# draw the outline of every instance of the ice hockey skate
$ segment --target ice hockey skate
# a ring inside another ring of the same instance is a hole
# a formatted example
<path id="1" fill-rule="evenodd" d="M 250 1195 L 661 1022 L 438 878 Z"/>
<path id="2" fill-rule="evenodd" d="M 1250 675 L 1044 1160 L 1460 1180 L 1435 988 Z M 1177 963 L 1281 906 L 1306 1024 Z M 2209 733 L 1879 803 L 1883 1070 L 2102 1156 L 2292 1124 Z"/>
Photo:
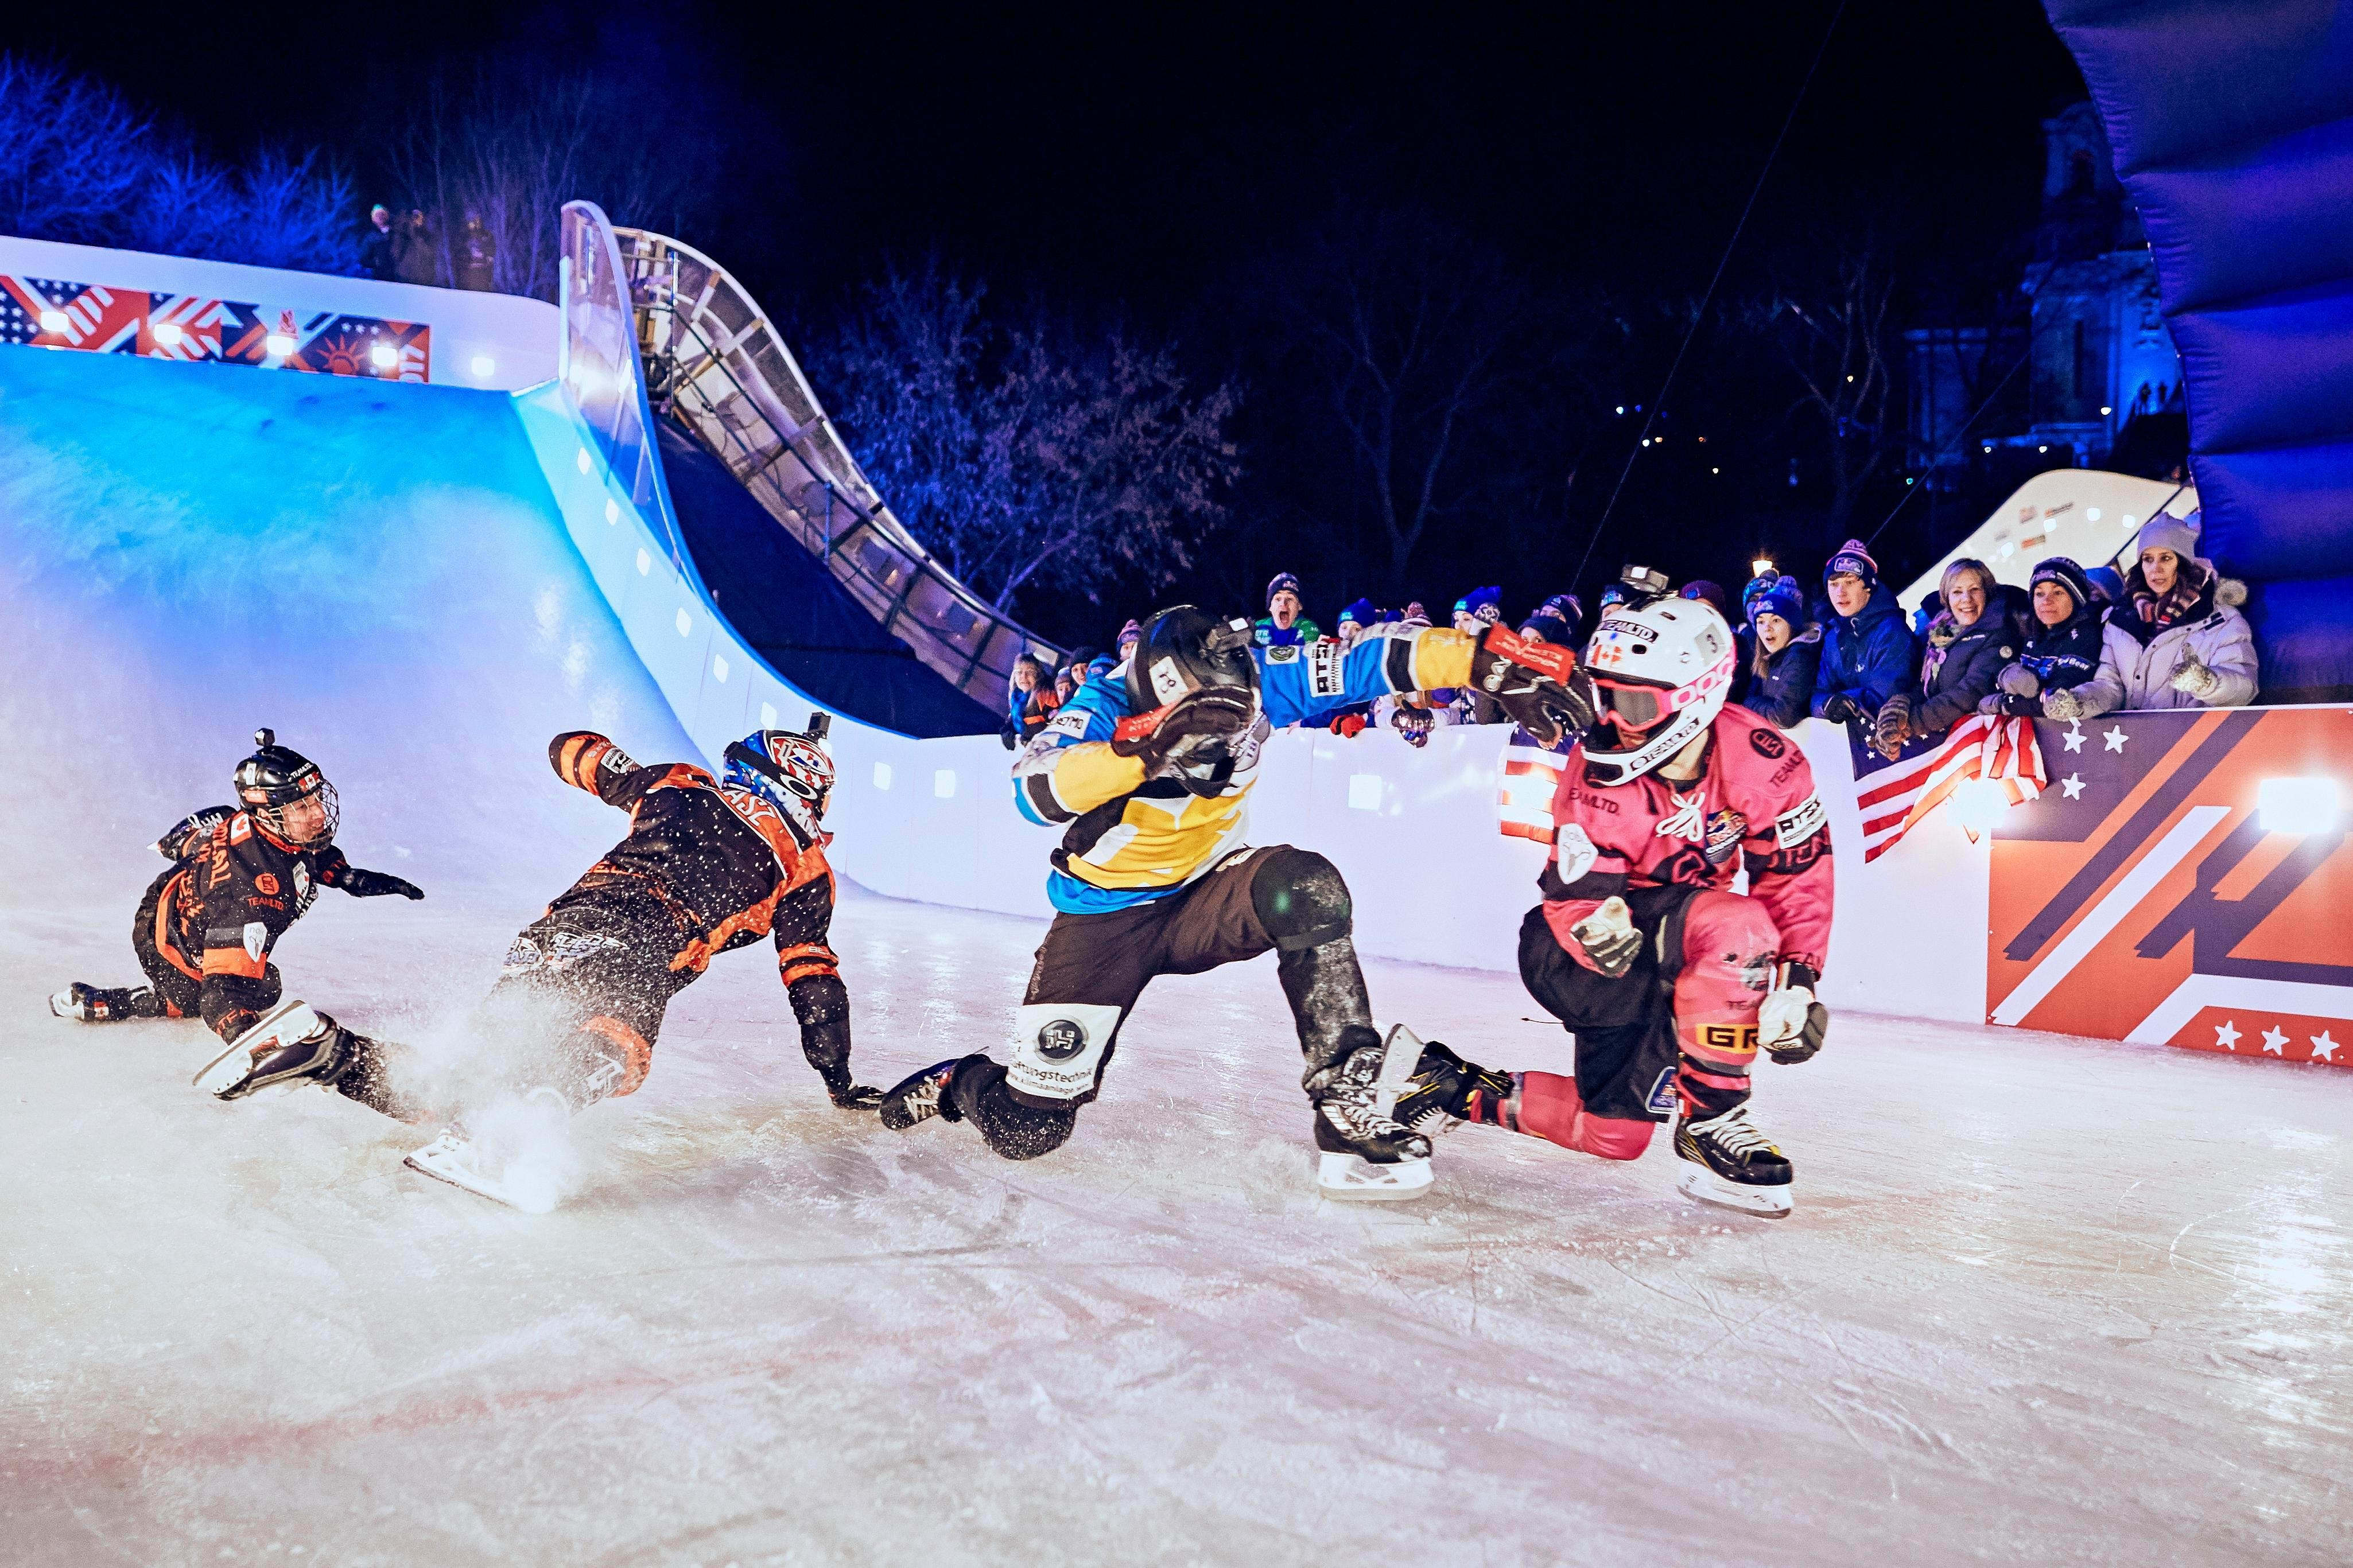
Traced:
<path id="1" fill-rule="evenodd" d="M 267 1088 L 298 1086 L 302 1079 L 324 1081 L 341 1066 L 345 1037 L 343 1030 L 299 999 L 289 1000 L 271 1009 L 246 1029 L 191 1080 L 195 1086 L 226 1101 L 247 1098 Z"/>
<path id="2" fill-rule="evenodd" d="M 1698 1202 L 1764 1217 L 1786 1217 L 1792 1210 L 1790 1161 L 1750 1122 L 1746 1103 L 1704 1121 L 1679 1121 L 1674 1138 L 1674 1151 L 1683 1163 L 1678 1180 L 1680 1189 Z"/>
<path id="3" fill-rule="evenodd" d="M 894 1131 L 905 1131 L 943 1113 L 946 1089 L 963 1058 L 955 1058 L 925 1068 L 902 1080 L 881 1095 L 877 1108 L 883 1126 Z"/>
<path id="4" fill-rule="evenodd" d="M 480 1118 L 486 1136 L 477 1137 L 466 1123 L 453 1122 L 431 1142 L 409 1153 L 403 1163 L 410 1169 L 524 1213 L 546 1214 L 559 1204 L 566 1185 L 565 1161 L 557 1154 L 564 1127 L 575 1111 L 570 1102 L 554 1088 L 539 1088 Z"/>
<path id="5" fill-rule="evenodd" d="M 1326 1080 L 1310 1088 L 1315 1105 L 1315 1135 L 1319 1156 L 1317 1186 L 1321 1195 L 1341 1201 L 1409 1201 L 1425 1194 L 1432 1183 L 1428 1139 L 1404 1126 L 1390 1114 L 1419 1060 L 1422 1046 L 1408 1028 L 1397 1025 L 1381 1046 L 1361 1047 L 1318 1078 Z"/>

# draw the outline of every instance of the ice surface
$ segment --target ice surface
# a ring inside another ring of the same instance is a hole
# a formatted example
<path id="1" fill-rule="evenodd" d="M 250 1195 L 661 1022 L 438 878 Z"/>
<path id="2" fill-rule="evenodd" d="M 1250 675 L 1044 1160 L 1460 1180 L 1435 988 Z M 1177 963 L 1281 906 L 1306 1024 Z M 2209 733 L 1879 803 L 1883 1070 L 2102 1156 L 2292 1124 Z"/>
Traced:
<path id="1" fill-rule="evenodd" d="M 546 734 L 593 721 L 645 758 L 686 750 L 563 537 L 496 400 L 0 349 L 0 1562 L 38 1563 L 2342 1563 L 2352 1557 L 2353 1079 L 2336 1071 L 1842 1015 L 1815 1063 L 1764 1068 L 1757 1116 L 1798 1163 L 1797 1215 L 1757 1222 L 1679 1198 L 1666 1149 L 1617 1167 L 1487 1129 L 1444 1140 L 1433 1194 L 1409 1205 L 1320 1203 L 1294 1047 L 1268 961 L 1155 986 L 1071 1144 L 1033 1164 L 1001 1163 L 957 1125 L 892 1134 L 825 1102 L 764 952 L 731 955 L 673 1007 L 645 1089 L 576 1122 L 565 1205 L 527 1217 L 401 1168 L 421 1134 L 315 1090 L 223 1106 L 187 1087 L 210 1038 L 193 1023 L 79 1026 L 47 1017 L 42 997 L 69 979 L 132 980 L 127 921 L 157 862 L 140 847 L 218 786 L 257 722 L 319 756 L 343 792 L 346 849 L 426 886 L 426 903 L 325 897 L 279 950 L 292 990 L 364 1030 L 446 1042 L 522 922 L 617 835 L 618 818 L 546 772 Z M 1018 994 L 1038 925 L 851 895 L 836 927 L 867 1081 L 998 1041 Z M 1563 1042 L 1508 976 L 1373 963 L 1376 1011 L 1497 1065 L 1565 1067 Z"/>

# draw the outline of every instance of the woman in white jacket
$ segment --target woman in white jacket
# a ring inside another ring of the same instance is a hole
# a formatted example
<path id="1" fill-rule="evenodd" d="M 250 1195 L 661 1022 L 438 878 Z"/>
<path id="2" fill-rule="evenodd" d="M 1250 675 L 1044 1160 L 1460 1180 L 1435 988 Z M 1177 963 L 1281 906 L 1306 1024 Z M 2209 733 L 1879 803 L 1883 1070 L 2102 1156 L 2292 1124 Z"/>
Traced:
<path id="1" fill-rule="evenodd" d="M 2236 606 L 2246 598 L 2243 584 L 2219 576 L 2195 552 L 2201 519 L 2196 511 L 2185 520 L 2162 512 L 2150 519 L 2137 538 L 2138 563 L 2126 579 L 2124 599 L 2112 610 L 2105 628 L 2097 674 L 2079 688 L 2045 696 L 2044 714 L 2054 719 L 2088 718 L 2112 711 L 2245 706 L 2256 695 L 2257 661 L 2250 626 Z"/>

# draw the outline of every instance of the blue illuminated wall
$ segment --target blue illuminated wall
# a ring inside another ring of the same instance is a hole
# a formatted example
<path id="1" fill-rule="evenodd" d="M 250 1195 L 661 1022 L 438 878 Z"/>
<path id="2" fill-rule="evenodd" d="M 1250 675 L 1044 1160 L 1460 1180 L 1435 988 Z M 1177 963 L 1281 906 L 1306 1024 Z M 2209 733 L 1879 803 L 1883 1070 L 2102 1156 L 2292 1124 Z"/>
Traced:
<path id="1" fill-rule="evenodd" d="M 2206 516 L 2205 550 L 2225 572 L 2257 584 L 2250 613 L 2263 649 L 2266 696 L 2335 700 L 2353 695 L 2353 7 L 2327 0 L 2045 0 L 2052 20 L 2077 58 L 2115 149 L 2116 167 L 2145 225 L 2188 387 L 2193 468 Z"/>

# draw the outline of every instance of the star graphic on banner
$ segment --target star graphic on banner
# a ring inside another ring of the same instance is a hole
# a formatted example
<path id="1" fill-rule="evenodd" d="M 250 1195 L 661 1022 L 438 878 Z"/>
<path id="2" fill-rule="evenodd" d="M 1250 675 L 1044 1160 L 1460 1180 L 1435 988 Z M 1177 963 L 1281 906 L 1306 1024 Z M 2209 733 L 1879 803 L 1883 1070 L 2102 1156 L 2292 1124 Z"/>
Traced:
<path id="1" fill-rule="evenodd" d="M 2073 721 L 2067 733 L 2063 737 L 2065 750 L 2070 752 L 2080 752 L 2086 738 L 2080 727 L 2080 721 Z"/>
<path id="2" fill-rule="evenodd" d="M 2274 1026 L 2264 1030 L 2263 1037 L 2265 1053 L 2284 1055 L 2288 1037 Z"/>
<path id="3" fill-rule="evenodd" d="M 2129 737 L 2120 727 L 2113 727 L 2102 735 L 2106 751 L 2121 752 Z"/>
<path id="4" fill-rule="evenodd" d="M 2334 1062 L 2334 1054 L 2339 1047 L 2339 1043 L 2333 1040 L 2328 1030 L 2325 1029 L 2320 1035 L 2312 1037 L 2312 1059 Z"/>
<path id="5" fill-rule="evenodd" d="M 2217 1044 L 2226 1050 L 2235 1051 L 2235 1042 L 2242 1037 L 2241 1032 L 2236 1030 L 2232 1021 L 2227 1020 L 2216 1028 Z"/>
<path id="6" fill-rule="evenodd" d="M 2071 799 L 2080 798 L 2084 786 L 2079 773 L 2061 781 L 2064 798 Z"/>

